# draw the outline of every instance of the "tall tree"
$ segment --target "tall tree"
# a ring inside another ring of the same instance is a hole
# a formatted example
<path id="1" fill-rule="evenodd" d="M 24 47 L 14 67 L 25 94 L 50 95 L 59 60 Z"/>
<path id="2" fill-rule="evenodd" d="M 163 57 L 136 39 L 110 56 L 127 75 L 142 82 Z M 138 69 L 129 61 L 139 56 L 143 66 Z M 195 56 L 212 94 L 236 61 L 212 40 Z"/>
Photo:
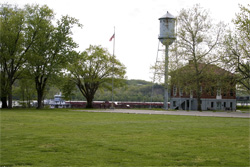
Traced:
<path id="1" fill-rule="evenodd" d="M 6 101 L 8 96 L 8 108 L 12 108 L 12 86 L 18 77 L 19 77 L 23 70 L 24 65 L 27 60 L 27 54 L 30 48 L 33 43 L 37 33 L 39 25 L 28 31 L 27 26 L 27 22 L 26 18 L 27 14 L 25 10 L 21 9 L 16 6 L 6 4 L 2 4 L 0 8 L 0 26 L 1 24 L 0 33 L 0 45 L 1 59 L 0 57 L 1 65 L 1 99 L 3 103 L 3 107 L 6 107 Z"/>
<path id="2" fill-rule="evenodd" d="M 226 53 L 224 57 L 223 58 L 224 61 L 226 66 L 231 70 L 238 74 L 238 78 L 237 80 L 240 87 L 243 88 L 250 94 L 250 4 L 246 7 L 239 5 L 241 13 L 236 14 L 236 18 L 233 21 L 233 22 L 235 26 L 234 32 L 230 31 L 229 32 L 226 36 L 224 43 L 225 53 Z"/>
<path id="3" fill-rule="evenodd" d="M 30 108 L 31 106 L 32 100 L 34 100 L 36 93 L 36 92 L 33 80 L 28 75 L 24 74 L 22 74 L 22 77 L 16 81 L 13 87 L 13 97 L 20 98 L 18 99 L 22 101 L 22 106 Z"/>
<path id="4" fill-rule="evenodd" d="M 1 69 L 0 78 L 1 76 L 0 81 L 1 82 L 0 85 L 1 83 L 0 87 L 1 91 L 0 89 L 0 95 L 2 103 L 2 108 L 8 108 L 7 102 L 8 92 L 8 80 L 6 70 L 4 67 L 3 63 L 1 60 L 1 65 L 0 69 L 1 67 L 0 71 Z"/>
<path id="5" fill-rule="evenodd" d="M 29 14 L 28 20 L 30 24 L 28 26 L 29 29 L 33 29 L 40 25 L 37 34 L 35 38 L 34 43 L 31 47 L 31 54 L 28 60 L 29 64 L 28 65 L 29 70 L 34 79 L 36 86 L 38 104 L 37 108 L 43 108 L 42 101 L 44 96 L 44 92 L 49 79 L 54 75 L 58 75 L 66 65 L 69 59 L 69 54 L 77 45 L 73 40 L 71 36 L 72 32 L 71 31 L 72 27 L 76 24 L 81 27 L 77 19 L 68 16 L 64 16 L 59 20 L 57 21 L 56 25 L 53 25 L 54 17 L 54 12 L 45 5 L 41 7 L 38 5 L 31 6 L 27 5 L 26 8 Z"/>
<path id="6" fill-rule="evenodd" d="M 74 81 L 84 97 L 86 98 L 87 104 L 86 108 L 93 108 L 92 104 L 96 91 L 101 87 L 111 88 L 110 87 L 112 80 L 112 75 L 114 78 L 114 84 L 119 85 L 124 78 L 125 72 L 125 67 L 119 60 L 112 56 L 110 54 L 108 51 L 100 46 L 94 46 L 90 45 L 90 47 L 85 51 L 78 55 L 78 59 L 71 64 L 70 71 L 72 73 Z"/>
<path id="7" fill-rule="evenodd" d="M 224 28 L 224 23 L 213 24 L 211 19 L 207 10 L 203 9 L 200 5 L 195 5 L 189 9 L 182 9 L 177 19 L 179 24 L 177 24 L 178 28 L 177 41 L 178 52 L 180 56 L 182 56 L 185 60 L 193 63 L 195 73 L 191 75 L 193 79 L 192 86 L 195 90 L 197 95 L 198 106 L 198 110 L 201 110 L 201 104 L 200 100 L 201 94 L 201 80 L 203 76 L 203 73 L 209 64 L 213 64 L 218 62 L 219 57 L 216 53 L 216 49 L 223 36 Z M 201 63 L 205 63 L 207 65 L 200 66 Z"/>
<path id="8" fill-rule="evenodd" d="M 75 94 L 75 93 L 77 90 L 77 88 L 71 76 L 71 74 L 67 74 L 60 77 L 60 84 L 58 86 L 62 92 L 63 96 L 65 100 L 72 100 L 72 98 Z"/>

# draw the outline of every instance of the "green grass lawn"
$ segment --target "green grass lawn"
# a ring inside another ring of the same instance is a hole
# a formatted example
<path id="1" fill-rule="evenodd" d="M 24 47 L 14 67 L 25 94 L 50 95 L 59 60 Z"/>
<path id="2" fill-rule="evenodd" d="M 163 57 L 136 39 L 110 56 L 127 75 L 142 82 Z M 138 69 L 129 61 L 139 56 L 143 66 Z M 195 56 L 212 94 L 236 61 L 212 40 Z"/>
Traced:
<path id="1" fill-rule="evenodd" d="M 246 113 L 250 113 L 250 106 L 237 106 L 237 110 L 239 110 Z"/>
<path id="2" fill-rule="evenodd" d="M 124 114 L 114 113 L 91 113 L 57 109 L 59 110 L 3 110 L 0 112 L 1 120 L 1 159 L 0 166 L 249 166 L 250 153 L 249 152 L 249 119 L 237 118 L 226 118 L 183 116 L 157 115 Z"/>

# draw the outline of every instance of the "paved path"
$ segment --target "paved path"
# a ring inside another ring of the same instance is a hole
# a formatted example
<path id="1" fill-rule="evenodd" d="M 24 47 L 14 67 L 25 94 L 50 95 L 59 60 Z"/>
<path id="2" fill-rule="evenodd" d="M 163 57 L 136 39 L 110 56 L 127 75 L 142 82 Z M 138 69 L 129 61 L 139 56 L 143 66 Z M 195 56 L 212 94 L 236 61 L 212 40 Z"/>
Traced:
<path id="1" fill-rule="evenodd" d="M 219 112 L 205 111 L 201 112 L 197 111 L 162 111 L 146 110 L 142 110 L 124 109 L 108 109 L 106 110 L 102 109 L 98 110 L 98 109 L 96 110 L 79 110 L 77 111 L 93 112 L 97 112 L 114 113 L 119 113 L 136 114 L 151 114 L 168 115 L 178 115 L 195 116 L 202 116 L 219 117 L 228 117 L 245 118 L 250 118 L 250 113 L 232 112 Z"/>

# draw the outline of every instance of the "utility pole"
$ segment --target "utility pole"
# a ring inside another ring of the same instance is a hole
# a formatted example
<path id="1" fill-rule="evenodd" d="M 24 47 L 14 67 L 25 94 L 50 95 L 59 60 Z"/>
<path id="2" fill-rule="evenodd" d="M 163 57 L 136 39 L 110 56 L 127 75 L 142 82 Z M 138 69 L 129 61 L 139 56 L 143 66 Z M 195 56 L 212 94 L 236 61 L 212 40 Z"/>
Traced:
<path id="1" fill-rule="evenodd" d="M 114 61 L 115 47 L 115 26 L 114 28 L 114 33 L 110 39 L 109 41 L 112 41 L 113 39 L 113 49 L 112 64 L 112 98 L 111 109 L 114 109 Z"/>

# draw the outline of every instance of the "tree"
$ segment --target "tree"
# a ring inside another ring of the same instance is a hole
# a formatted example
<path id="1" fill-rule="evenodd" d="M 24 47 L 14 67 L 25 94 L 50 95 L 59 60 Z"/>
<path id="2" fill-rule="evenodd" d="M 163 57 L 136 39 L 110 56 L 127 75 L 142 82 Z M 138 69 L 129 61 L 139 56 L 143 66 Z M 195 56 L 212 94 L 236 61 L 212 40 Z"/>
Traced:
<path id="1" fill-rule="evenodd" d="M 236 17 L 233 21 L 233 22 L 235 26 L 235 30 L 234 32 L 230 31 L 229 32 L 226 36 L 224 43 L 224 49 L 225 55 L 223 58 L 223 60 L 225 64 L 230 70 L 235 72 L 238 76 L 237 81 L 240 87 L 245 89 L 248 93 L 249 95 L 250 91 L 250 5 L 248 5 L 248 8 L 241 5 L 239 5 L 241 12 L 237 14 L 236 13 Z"/>
<path id="2" fill-rule="evenodd" d="M 87 104 L 86 108 L 93 108 L 92 103 L 96 92 L 100 87 L 104 87 L 109 89 L 111 88 L 112 76 L 114 77 L 114 85 L 119 85 L 124 78 L 125 72 L 125 67 L 119 60 L 112 56 L 110 54 L 106 49 L 99 46 L 94 46 L 90 45 L 90 47 L 80 54 L 78 54 L 78 59 L 70 63 L 72 63 L 69 69 L 72 75 L 73 75 L 73 79 L 75 83 L 84 97 L 86 98 Z"/>
<path id="3" fill-rule="evenodd" d="M 13 97 L 18 97 L 18 99 L 22 101 L 22 106 L 30 108 L 31 106 L 32 100 L 34 100 L 36 91 L 35 88 L 33 80 L 30 77 L 30 76 L 24 74 L 20 79 L 16 81 L 13 87 Z"/>
<path id="4" fill-rule="evenodd" d="M 76 90 L 76 86 L 72 78 L 71 78 L 70 74 L 68 75 L 64 75 L 66 76 L 61 77 L 61 80 L 64 80 L 60 82 L 63 84 L 60 85 L 61 91 L 62 89 L 63 96 L 65 100 L 71 100 L 72 98 L 75 94 L 74 94 L 75 92 L 74 91 Z"/>
<path id="5" fill-rule="evenodd" d="M 1 59 L 0 57 L 1 65 L 1 99 L 3 104 L 3 108 L 7 107 L 7 103 L 6 101 L 8 96 L 8 108 L 12 108 L 12 86 L 17 79 L 18 79 L 24 68 L 23 64 L 24 65 L 27 61 L 27 54 L 30 48 L 33 43 L 35 37 L 38 30 L 39 25 L 32 30 L 28 31 L 27 26 L 27 22 L 26 18 L 27 14 L 25 10 L 21 9 L 16 6 L 12 6 L 7 4 L 2 4 L 0 10 L 0 26 L 1 24 L 0 32 L 0 45 Z"/>
<path id="6" fill-rule="evenodd" d="M 27 5 L 26 8 L 29 14 L 27 18 L 29 22 L 28 29 L 32 30 L 39 27 L 31 49 L 30 55 L 28 59 L 28 66 L 30 73 L 33 78 L 35 82 L 36 87 L 38 104 L 37 108 L 43 108 L 42 101 L 44 97 L 44 92 L 47 84 L 53 75 L 58 75 L 64 69 L 70 58 L 69 54 L 77 45 L 73 40 L 71 36 L 72 32 L 71 31 L 72 27 L 76 24 L 81 27 L 77 19 L 68 16 L 64 16 L 59 20 L 57 21 L 56 25 L 53 25 L 54 15 L 53 10 L 50 9 L 45 5 L 41 7 L 38 5 L 31 6 Z"/>
<path id="7" fill-rule="evenodd" d="M 190 77 L 192 77 L 193 82 L 190 83 L 192 88 L 196 91 L 197 95 L 198 106 L 198 110 L 201 110 L 201 104 L 200 100 L 201 94 L 201 82 L 203 74 L 209 64 L 218 63 L 219 57 L 216 53 L 216 50 L 223 36 L 224 28 L 224 23 L 218 23 L 217 25 L 213 24 L 209 16 L 209 13 L 198 5 L 196 5 L 192 8 L 188 9 L 182 9 L 177 19 L 178 23 L 177 46 L 179 56 L 183 57 L 187 61 L 192 62 L 194 67 L 194 73 L 190 74 Z M 205 63 L 207 65 L 200 66 L 201 63 Z"/>
<path id="8" fill-rule="evenodd" d="M 1 70 L 0 68 L 1 72 L 0 77 L 1 77 L 0 79 L 1 83 L 0 83 L 1 85 L 0 86 L 1 88 L 0 93 L 1 91 L 0 95 L 2 103 L 2 108 L 8 108 L 7 102 L 8 92 L 8 80 L 6 71 L 6 67 L 5 69 L 4 66 L 2 59 L 1 61 Z"/>

